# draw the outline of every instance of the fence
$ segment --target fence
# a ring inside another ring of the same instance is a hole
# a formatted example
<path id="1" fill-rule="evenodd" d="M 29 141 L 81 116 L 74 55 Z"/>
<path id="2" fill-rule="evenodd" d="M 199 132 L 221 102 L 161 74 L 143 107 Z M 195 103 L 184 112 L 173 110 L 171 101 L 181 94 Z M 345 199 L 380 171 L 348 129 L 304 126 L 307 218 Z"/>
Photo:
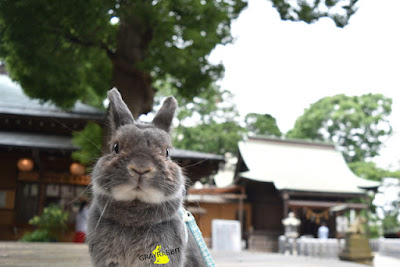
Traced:
<path id="1" fill-rule="evenodd" d="M 342 251 L 345 245 L 345 240 L 343 239 L 339 240 L 331 238 L 329 239 L 320 239 L 304 237 L 301 237 L 296 240 L 290 239 L 286 242 L 286 236 L 279 236 L 279 253 L 286 253 L 313 257 L 324 258 L 337 258 L 340 251 Z M 370 239 L 369 243 L 371 248 L 373 252 L 379 252 L 379 254 L 393 257 L 400 258 L 400 239 L 378 238 L 380 239 Z M 292 245 L 294 241 L 296 242 L 295 246 Z M 292 249 L 295 247 L 297 249 Z"/>

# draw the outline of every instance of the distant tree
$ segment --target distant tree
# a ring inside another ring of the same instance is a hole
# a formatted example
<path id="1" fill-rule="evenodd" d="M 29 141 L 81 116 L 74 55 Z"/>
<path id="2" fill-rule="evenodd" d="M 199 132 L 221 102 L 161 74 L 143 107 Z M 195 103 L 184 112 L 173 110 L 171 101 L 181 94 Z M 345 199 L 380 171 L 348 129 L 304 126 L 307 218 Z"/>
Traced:
<path id="1" fill-rule="evenodd" d="M 226 90 L 222 90 L 216 86 L 212 86 L 210 89 L 195 97 L 192 102 L 188 102 L 183 98 L 178 95 L 177 99 L 179 104 L 172 134 L 174 146 L 177 148 L 211 153 L 222 154 L 229 152 L 236 152 L 237 144 L 243 137 L 246 133 L 246 129 L 240 125 L 241 123 L 238 112 L 235 105 L 232 93 Z M 167 83 L 161 86 L 156 96 L 155 101 L 158 106 L 166 96 L 171 95 L 176 95 L 176 88 Z"/>
<path id="2" fill-rule="evenodd" d="M 385 234 L 397 235 L 397 234 L 400 230 L 400 223 L 398 219 L 399 215 L 399 211 L 397 210 L 395 210 L 390 213 L 391 214 L 386 214 L 382 222 L 383 229 Z"/>
<path id="3" fill-rule="evenodd" d="M 313 1 L 301 0 L 293 1 L 271 0 L 274 6 L 278 11 L 280 13 L 281 19 L 286 20 L 297 21 L 301 20 L 308 23 L 312 23 L 323 17 L 327 17 L 332 19 L 335 23 L 337 27 L 343 27 L 347 25 L 350 17 L 357 11 L 356 5 L 359 0 L 347 0 L 343 1 L 339 0 L 325 0 L 321 1 L 319 0 Z M 341 11 L 339 13 L 337 7 L 341 7 Z"/>
<path id="4" fill-rule="evenodd" d="M 174 86 L 179 94 L 190 102 L 194 97 L 210 89 L 210 85 L 223 75 L 223 66 L 210 64 L 207 57 L 217 44 L 231 43 L 230 24 L 246 6 L 246 2 L 242 0 L 209 0 L 150 0 L 146 1 L 124 0 L 71 0 L 67 1 L 27 0 L 0 0 L 0 58 L 4 59 L 11 78 L 19 82 L 29 96 L 52 101 L 60 107 L 69 108 L 79 99 L 88 104 L 100 106 L 107 90 L 114 86 L 118 88 L 135 117 L 152 110 L 155 90 L 153 81 L 167 81 Z M 339 27 L 343 27 L 356 9 L 356 0 L 340 1 L 335 0 L 313 1 L 270 0 L 283 19 L 311 23 L 322 17 L 331 17 Z"/>
<path id="5" fill-rule="evenodd" d="M 277 125 L 276 120 L 274 117 L 269 114 L 264 114 L 250 113 L 246 115 L 245 119 L 246 129 L 248 130 L 249 134 L 257 135 L 261 135 L 274 136 L 278 137 L 282 136 L 282 133 Z"/>
<path id="6" fill-rule="evenodd" d="M 370 180 L 379 181 L 386 177 L 400 178 L 400 170 L 398 171 L 390 171 L 377 167 L 375 163 L 373 162 L 352 162 L 348 163 L 349 168 L 357 175 L 357 176 L 365 178 Z"/>
<path id="7" fill-rule="evenodd" d="M 379 211 L 379 217 L 383 218 L 383 227 L 385 234 L 392 235 L 400 232 L 400 217 L 399 213 L 400 207 L 400 180 L 398 179 L 388 178 L 390 179 L 384 179 L 382 184 L 379 188 L 376 194 L 377 204 L 377 211 Z"/>
<path id="8" fill-rule="evenodd" d="M 386 117 L 391 114 L 391 108 L 392 100 L 380 94 L 367 94 L 360 96 L 348 96 L 341 94 L 330 97 L 323 98 L 310 106 L 296 121 L 294 128 L 287 133 L 287 137 L 294 138 L 328 141 L 338 144 L 347 162 L 352 162 L 363 161 L 367 158 L 371 158 L 379 154 L 379 150 L 382 144 L 383 139 L 392 133 L 392 129 Z"/>
<path id="9" fill-rule="evenodd" d="M 237 145 L 240 140 L 242 140 L 245 130 L 234 121 L 228 121 L 220 123 L 213 121 L 206 124 L 201 124 L 190 127 L 180 127 L 176 129 L 177 133 L 174 144 L 178 148 L 184 149 L 218 154 L 223 155 L 228 152 L 235 153 L 237 152 Z"/>
<path id="10" fill-rule="evenodd" d="M 174 141 L 174 145 L 178 148 L 220 154 L 224 154 L 228 152 L 236 153 L 237 149 L 237 144 L 243 137 L 247 133 L 246 129 L 240 126 L 239 116 L 233 101 L 233 95 L 228 91 L 219 91 L 215 88 L 214 94 L 205 98 L 196 97 L 193 103 L 189 103 L 183 106 L 179 110 L 178 116 L 179 123 L 173 133 Z"/>

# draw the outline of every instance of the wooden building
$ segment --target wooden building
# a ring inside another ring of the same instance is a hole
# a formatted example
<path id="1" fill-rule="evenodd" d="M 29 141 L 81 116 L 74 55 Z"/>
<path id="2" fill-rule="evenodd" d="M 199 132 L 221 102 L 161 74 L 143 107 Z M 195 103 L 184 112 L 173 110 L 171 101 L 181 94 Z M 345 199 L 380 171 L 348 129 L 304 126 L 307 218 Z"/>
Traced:
<path id="1" fill-rule="evenodd" d="M 42 103 L 37 100 L 31 99 L 25 95 L 19 85 L 13 83 L 6 75 L 0 75 L 0 240 L 17 240 L 29 227 L 28 220 L 41 212 L 44 207 L 51 203 L 57 203 L 70 212 L 69 221 L 71 232 L 65 237 L 65 241 L 72 240 L 76 210 L 72 206 L 86 190 L 90 182 L 90 176 L 82 172 L 82 167 L 71 160 L 71 153 L 79 148 L 71 143 L 72 133 L 83 129 L 90 120 L 104 125 L 105 112 L 78 102 L 70 111 L 64 111 L 49 103 Z M 185 168 L 187 175 L 192 178 L 192 183 L 216 172 L 220 164 L 224 162 L 224 157 L 216 155 L 176 149 L 172 151 L 172 158 Z"/>
<path id="2" fill-rule="evenodd" d="M 283 234 L 282 218 L 287 217 L 289 211 L 293 211 L 302 222 L 299 230 L 301 235 L 316 236 L 318 227 L 322 221 L 326 221 L 329 228 L 331 237 L 335 237 L 335 214 L 331 213 L 330 209 L 344 204 L 351 209 L 361 209 L 366 208 L 367 204 L 355 203 L 349 203 L 352 199 L 368 199 L 367 190 L 374 190 L 378 187 L 379 183 L 363 179 L 354 175 L 348 167 L 341 153 L 335 149 L 333 144 L 260 137 L 249 137 L 247 140 L 239 143 L 239 159 L 235 174 L 237 184 L 245 187 L 248 201 L 252 208 L 252 223 L 254 230 L 249 240 L 250 248 L 277 251 L 278 236 Z"/>
<path id="3" fill-rule="evenodd" d="M 243 186 L 233 185 L 226 187 L 220 188 L 212 186 L 200 189 L 190 188 L 186 200 L 186 208 L 193 214 L 202 233 L 204 239 L 209 247 L 212 247 L 211 241 L 212 235 L 212 219 L 236 220 L 240 222 L 242 227 L 242 238 L 246 240 L 250 231 L 252 226 L 251 221 L 251 206 L 246 200 L 245 188 Z"/>
<path id="4" fill-rule="evenodd" d="M 5 200 L 1 201 L 0 212 L 0 240 L 11 240 L 18 239 L 29 226 L 27 223 L 29 219 L 41 212 L 44 207 L 51 203 L 57 203 L 64 206 L 71 212 L 70 223 L 74 222 L 74 218 L 71 203 L 81 195 L 90 181 L 88 175 L 73 175 L 70 170 L 80 166 L 75 164 L 69 155 L 78 148 L 71 143 L 72 132 L 82 130 L 88 121 L 103 122 L 105 112 L 78 102 L 70 111 L 66 112 L 48 103 L 42 103 L 26 96 L 18 85 L 11 82 L 7 76 L 0 75 L 0 197 Z"/>

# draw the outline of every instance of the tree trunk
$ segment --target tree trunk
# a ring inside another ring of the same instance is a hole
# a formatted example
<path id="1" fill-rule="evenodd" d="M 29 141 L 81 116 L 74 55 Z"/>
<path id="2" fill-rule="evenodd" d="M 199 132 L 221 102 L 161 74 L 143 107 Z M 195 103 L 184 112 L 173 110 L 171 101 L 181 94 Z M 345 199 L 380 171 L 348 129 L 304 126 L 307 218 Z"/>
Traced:
<path id="1" fill-rule="evenodd" d="M 132 3 L 124 2 L 124 7 L 120 7 L 126 11 L 120 16 L 120 24 L 117 35 L 117 44 L 116 51 L 108 54 L 113 66 L 112 75 L 112 87 L 116 87 L 120 92 L 124 101 L 132 113 L 134 118 L 138 118 L 141 114 L 145 114 L 151 111 L 153 106 L 154 90 L 152 87 L 152 80 L 150 74 L 143 70 L 139 69 L 138 64 L 144 61 L 146 51 L 152 38 L 152 31 L 148 23 L 142 21 L 132 13 L 138 8 L 134 5 L 141 3 Z M 102 152 L 104 154 L 109 152 L 109 143 L 111 132 L 109 127 L 104 127 Z"/>
<path id="2" fill-rule="evenodd" d="M 112 86 L 117 88 L 120 92 L 125 102 L 135 118 L 142 114 L 146 114 L 152 110 L 154 94 L 154 90 L 152 86 L 152 80 L 150 74 L 146 71 L 139 68 L 137 65 L 145 60 L 146 51 L 152 38 L 152 29 L 146 21 L 142 21 L 140 17 L 135 16 L 134 12 L 137 8 L 131 3 L 129 7 L 125 7 L 125 10 L 131 10 L 132 12 L 126 12 L 120 19 L 120 24 L 117 35 L 117 48 L 114 54 L 110 56 L 113 66 Z"/>
<path id="3" fill-rule="evenodd" d="M 127 71 L 119 67 L 114 65 L 113 74 L 113 87 L 116 87 L 120 92 L 124 101 L 125 102 L 135 118 L 137 118 L 142 114 L 146 114 L 152 110 L 153 103 L 154 91 L 152 87 L 152 83 L 150 75 L 146 73 L 137 70 L 135 71 Z"/>

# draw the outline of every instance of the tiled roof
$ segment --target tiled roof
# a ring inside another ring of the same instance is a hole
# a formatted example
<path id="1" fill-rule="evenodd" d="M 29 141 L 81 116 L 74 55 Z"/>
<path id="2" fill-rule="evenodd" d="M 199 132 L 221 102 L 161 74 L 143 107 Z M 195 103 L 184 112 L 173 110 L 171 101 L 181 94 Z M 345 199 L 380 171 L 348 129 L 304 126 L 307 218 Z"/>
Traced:
<path id="1" fill-rule="evenodd" d="M 53 117 L 62 118 L 78 118 L 100 120 L 105 116 L 105 111 L 89 106 L 78 101 L 73 108 L 68 111 L 63 110 L 48 102 L 42 102 L 37 99 L 32 99 L 25 95 L 20 85 L 11 81 L 9 77 L 4 75 L 0 75 L 0 114 L 26 115 L 31 116 Z"/>
<path id="2" fill-rule="evenodd" d="M 239 150 L 244 162 L 249 170 L 241 173 L 241 177 L 254 180 L 266 182 L 272 182 L 278 190 L 288 190 L 318 192 L 347 193 L 364 193 L 364 189 L 379 187 L 380 183 L 360 178 L 355 175 L 348 167 L 341 153 L 335 149 L 333 145 L 326 145 L 318 143 L 306 142 L 269 138 L 250 138 L 247 140 L 239 143 Z"/>

